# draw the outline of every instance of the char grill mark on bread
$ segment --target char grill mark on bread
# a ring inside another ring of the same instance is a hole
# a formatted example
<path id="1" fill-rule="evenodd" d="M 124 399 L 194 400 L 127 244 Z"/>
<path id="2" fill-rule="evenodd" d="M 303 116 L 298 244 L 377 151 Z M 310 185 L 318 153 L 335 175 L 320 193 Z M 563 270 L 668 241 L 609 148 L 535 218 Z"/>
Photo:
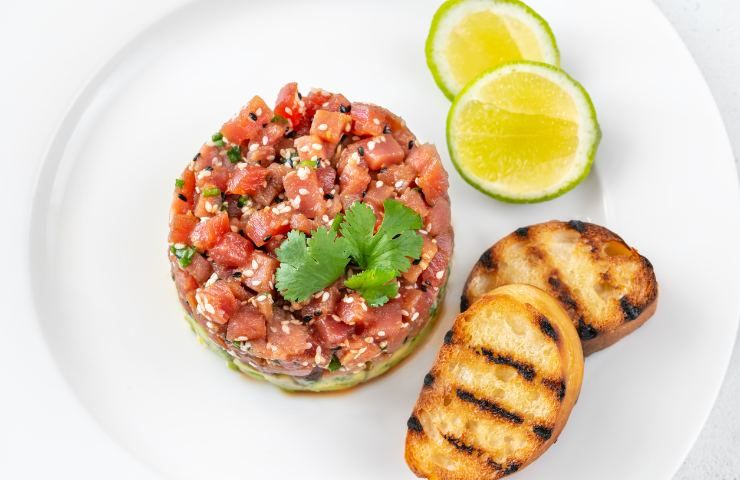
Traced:
<path id="1" fill-rule="evenodd" d="M 577 330 L 586 354 L 605 348 L 642 325 L 654 312 L 657 306 L 658 287 L 652 264 L 636 250 L 625 243 L 623 239 L 604 227 L 576 220 L 566 222 L 554 221 L 519 228 L 484 252 L 470 273 L 461 297 L 461 311 L 466 311 L 485 293 L 499 286 L 514 283 L 530 284 L 542 289 L 556 297 L 565 309 Z"/>
<path id="2" fill-rule="evenodd" d="M 417 476 L 442 480 L 481 478 L 498 479 L 524 467 L 547 449 L 558 437 L 578 396 L 582 379 L 583 359 L 580 340 L 567 314 L 557 300 L 537 288 L 526 285 L 508 285 L 490 292 L 458 316 L 453 327 L 447 334 L 434 366 L 424 380 L 420 395 L 408 424 L 405 459 Z"/>

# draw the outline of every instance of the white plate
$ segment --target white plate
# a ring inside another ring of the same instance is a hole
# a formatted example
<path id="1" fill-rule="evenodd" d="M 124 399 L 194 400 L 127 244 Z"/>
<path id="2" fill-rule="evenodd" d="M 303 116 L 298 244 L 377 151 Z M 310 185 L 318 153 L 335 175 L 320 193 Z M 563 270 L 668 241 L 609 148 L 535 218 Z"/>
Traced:
<path id="1" fill-rule="evenodd" d="M 172 478 L 224 478 L 236 475 L 257 478 L 411 478 L 403 460 L 405 421 L 443 334 L 453 320 L 463 280 L 480 252 L 515 227 L 554 218 L 580 218 L 602 223 L 622 235 L 653 261 L 662 290 L 658 314 L 641 329 L 612 348 L 588 358 L 582 395 L 558 443 L 518 478 L 668 478 L 676 471 L 708 415 L 726 367 L 738 323 L 740 276 L 738 192 L 730 148 L 717 110 L 697 68 L 669 25 L 649 1 L 595 2 L 586 0 L 532 1 L 556 31 L 565 66 L 592 94 L 605 135 L 592 176 L 577 189 L 554 202 L 531 206 L 507 206 L 479 194 L 461 181 L 447 160 L 457 241 L 447 306 L 433 336 L 418 353 L 385 377 L 347 393 L 321 396 L 284 394 L 268 385 L 247 380 L 226 369 L 221 359 L 199 347 L 183 321 L 170 279 L 165 254 L 168 206 L 173 180 L 205 138 L 254 93 L 272 101 L 282 83 L 297 79 L 305 92 L 313 85 L 342 92 L 351 99 L 377 102 L 402 115 L 419 138 L 436 143 L 444 153 L 444 120 L 449 104 L 435 86 L 424 64 L 423 43 L 436 2 L 322 2 L 311 7 L 287 2 L 198 2 L 184 6 L 142 33 L 108 63 L 83 92 L 58 131 L 40 175 L 31 227 L 32 285 L 40 323 L 55 360 L 75 394 L 104 430 L 120 445 L 152 469 Z"/>

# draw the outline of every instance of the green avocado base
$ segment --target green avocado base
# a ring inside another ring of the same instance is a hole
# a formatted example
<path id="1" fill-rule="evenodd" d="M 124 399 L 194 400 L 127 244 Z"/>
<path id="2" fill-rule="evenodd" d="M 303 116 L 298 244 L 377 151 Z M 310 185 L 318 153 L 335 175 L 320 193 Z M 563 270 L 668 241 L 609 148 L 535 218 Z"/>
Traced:
<path id="1" fill-rule="evenodd" d="M 430 310 L 429 318 L 426 324 L 414 337 L 409 339 L 395 352 L 389 357 L 377 363 L 370 362 L 368 367 L 357 372 L 345 373 L 339 371 L 332 373 L 328 372 L 317 380 L 312 381 L 283 374 L 270 374 L 261 372 L 233 357 L 225 350 L 211 339 L 204 328 L 191 315 L 185 315 L 185 319 L 195 334 L 207 347 L 226 359 L 228 367 L 241 373 L 250 378 L 269 382 L 281 389 L 292 392 L 329 392 L 347 389 L 382 375 L 406 358 L 415 348 L 418 344 L 424 340 L 434 328 L 444 296 L 446 286 L 443 286 L 440 290 L 435 303 Z"/>

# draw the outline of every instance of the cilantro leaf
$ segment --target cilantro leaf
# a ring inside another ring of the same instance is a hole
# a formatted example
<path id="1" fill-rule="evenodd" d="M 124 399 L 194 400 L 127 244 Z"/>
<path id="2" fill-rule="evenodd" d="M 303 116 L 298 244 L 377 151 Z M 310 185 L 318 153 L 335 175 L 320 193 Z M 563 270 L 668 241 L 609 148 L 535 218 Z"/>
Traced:
<path id="1" fill-rule="evenodd" d="M 392 270 L 382 270 L 370 269 L 354 275 L 344 282 L 345 286 L 360 293 L 369 305 L 373 307 L 383 305 L 398 294 L 398 284 L 396 280 L 396 272 Z"/>
<path id="2" fill-rule="evenodd" d="M 373 233 L 376 220 L 375 215 L 370 207 L 361 203 L 356 203 L 346 212 L 344 220 L 340 228 L 342 234 L 347 241 L 350 255 L 362 269 L 368 270 L 372 269 L 393 271 L 400 274 L 410 268 L 409 258 L 420 258 L 423 239 L 416 231 L 422 227 L 422 220 L 416 212 L 395 200 L 389 199 L 384 202 L 384 219 L 377 233 Z"/>
<path id="3" fill-rule="evenodd" d="M 347 242 L 349 254 L 361 268 L 367 268 L 372 247 L 374 226 L 376 221 L 375 215 L 370 207 L 356 201 L 346 213 L 340 227 L 340 231 Z"/>
<path id="4" fill-rule="evenodd" d="M 307 239 L 304 233 L 294 230 L 288 233 L 287 238 L 276 251 L 277 256 L 281 264 L 276 273 L 276 285 L 283 297 L 290 301 L 305 301 L 314 293 L 330 285 L 343 274 L 349 261 L 345 239 L 337 237 L 336 232 L 329 230 L 324 227 L 320 227 L 312 232 L 311 237 Z"/>
<path id="5" fill-rule="evenodd" d="M 378 232 L 392 237 L 409 230 L 417 230 L 422 228 L 423 224 L 420 216 L 415 211 L 396 200 L 389 199 L 384 202 L 384 216 L 383 221 Z"/>

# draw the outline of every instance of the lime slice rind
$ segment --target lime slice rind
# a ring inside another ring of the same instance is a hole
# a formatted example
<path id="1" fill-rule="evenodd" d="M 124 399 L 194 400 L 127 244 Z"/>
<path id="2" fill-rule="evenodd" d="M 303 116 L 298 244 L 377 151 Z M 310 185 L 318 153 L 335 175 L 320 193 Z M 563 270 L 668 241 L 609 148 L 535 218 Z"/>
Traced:
<path id="1" fill-rule="evenodd" d="M 451 0 L 444 3 L 435 13 L 426 42 L 425 50 L 427 62 L 434 79 L 438 86 L 449 99 L 453 100 L 457 92 L 461 91 L 464 85 L 453 78 L 443 54 L 445 42 L 448 41 L 451 31 L 464 17 L 479 12 L 491 12 L 504 18 L 516 20 L 527 27 L 530 32 L 535 35 L 544 55 L 542 59 L 521 59 L 525 60 L 538 60 L 558 66 L 560 61 L 560 55 L 554 35 L 547 22 L 538 14 L 528 6 L 518 0 Z"/>
<path id="2" fill-rule="evenodd" d="M 592 100 L 583 86 L 561 69 L 543 63 L 523 61 L 509 63 L 485 72 L 468 84 L 458 95 L 451 106 L 447 119 L 447 142 L 450 155 L 454 166 L 466 182 L 486 195 L 508 203 L 536 203 L 546 201 L 560 196 L 576 187 L 590 172 L 601 138 L 601 132 Z M 575 102 L 578 112 L 579 121 L 578 136 L 578 146 L 569 167 L 560 180 L 547 188 L 534 192 L 523 193 L 507 189 L 505 184 L 489 181 L 474 174 L 465 167 L 466 161 L 457 155 L 456 138 L 454 125 L 461 106 L 472 100 L 486 101 L 479 97 L 480 90 L 488 83 L 511 72 L 521 72 L 534 73 L 553 82 L 565 90 Z"/>

